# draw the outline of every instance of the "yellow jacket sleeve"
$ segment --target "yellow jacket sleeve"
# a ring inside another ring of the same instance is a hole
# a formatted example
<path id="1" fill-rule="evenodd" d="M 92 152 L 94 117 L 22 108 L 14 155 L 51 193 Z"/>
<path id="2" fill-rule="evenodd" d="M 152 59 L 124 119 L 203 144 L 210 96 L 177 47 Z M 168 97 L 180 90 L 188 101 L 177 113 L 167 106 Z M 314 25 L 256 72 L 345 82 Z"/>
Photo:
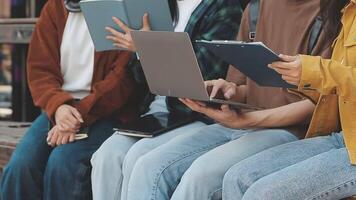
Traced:
<path id="1" fill-rule="evenodd" d="M 301 55 L 302 67 L 302 72 L 301 81 L 299 87 L 300 91 L 307 89 L 315 89 L 323 95 L 336 94 L 342 99 L 346 101 L 356 101 L 356 68 L 350 66 L 346 66 L 337 61 L 328 59 L 324 59 L 320 57 Z"/>

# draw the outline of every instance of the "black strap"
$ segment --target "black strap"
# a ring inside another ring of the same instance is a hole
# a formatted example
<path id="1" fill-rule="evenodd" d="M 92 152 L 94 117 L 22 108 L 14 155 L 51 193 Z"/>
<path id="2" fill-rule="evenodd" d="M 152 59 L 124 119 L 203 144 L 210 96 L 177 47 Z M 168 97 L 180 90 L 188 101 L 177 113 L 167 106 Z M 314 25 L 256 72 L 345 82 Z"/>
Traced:
<path id="1" fill-rule="evenodd" d="M 318 40 L 321 33 L 322 27 L 322 18 L 319 16 L 318 15 L 315 19 L 314 23 L 311 29 L 309 42 L 308 49 L 308 54 L 311 55 L 313 50 L 314 49 L 316 45 Z"/>
<path id="2" fill-rule="evenodd" d="M 260 0 L 252 0 L 250 1 L 249 10 L 249 16 L 250 20 L 249 21 L 249 28 L 250 30 L 249 35 L 249 39 L 252 41 L 254 41 L 256 36 L 256 32 L 259 15 Z"/>

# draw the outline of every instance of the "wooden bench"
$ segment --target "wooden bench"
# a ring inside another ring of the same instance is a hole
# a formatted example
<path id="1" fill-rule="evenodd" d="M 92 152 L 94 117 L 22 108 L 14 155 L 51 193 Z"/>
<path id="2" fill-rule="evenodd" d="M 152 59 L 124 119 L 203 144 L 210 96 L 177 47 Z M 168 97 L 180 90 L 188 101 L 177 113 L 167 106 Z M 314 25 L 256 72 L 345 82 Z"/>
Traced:
<path id="1" fill-rule="evenodd" d="M 28 128 L 29 127 L 22 127 L 30 125 L 28 123 L 8 122 L 1 122 L 0 120 L 0 178 L 3 170 L 3 168 L 7 163 L 20 140 L 26 132 Z"/>

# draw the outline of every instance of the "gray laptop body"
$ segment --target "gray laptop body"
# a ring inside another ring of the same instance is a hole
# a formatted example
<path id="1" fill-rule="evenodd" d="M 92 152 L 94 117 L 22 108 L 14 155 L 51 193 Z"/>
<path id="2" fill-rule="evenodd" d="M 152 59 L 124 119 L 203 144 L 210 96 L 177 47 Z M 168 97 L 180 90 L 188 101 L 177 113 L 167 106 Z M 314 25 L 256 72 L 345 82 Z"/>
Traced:
<path id="1" fill-rule="evenodd" d="M 142 28 L 142 19 L 144 14 L 148 13 L 152 30 L 161 31 L 173 31 L 173 24 L 168 3 L 168 0 L 82 0 L 80 3 L 81 9 L 83 13 L 91 35 L 96 51 L 101 51 L 119 49 L 119 48 L 113 46 L 112 42 L 106 39 L 106 36 L 110 34 L 105 29 L 106 26 L 112 27 L 121 32 L 123 31 L 113 22 L 112 17 L 114 16 L 120 19 L 131 28 L 137 30 Z"/>
<path id="2" fill-rule="evenodd" d="M 204 82 L 192 44 L 188 34 L 186 33 L 164 32 L 149 31 L 151 32 L 132 31 L 132 36 L 139 55 L 143 70 L 151 92 L 158 95 L 192 99 L 207 102 L 222 104 L 228 104 L 240 109 L 251 109 L 255 110 L 259 108 L 245 104 L 217 99 L 210 99 L 209 95 L 205 87 Z"/>

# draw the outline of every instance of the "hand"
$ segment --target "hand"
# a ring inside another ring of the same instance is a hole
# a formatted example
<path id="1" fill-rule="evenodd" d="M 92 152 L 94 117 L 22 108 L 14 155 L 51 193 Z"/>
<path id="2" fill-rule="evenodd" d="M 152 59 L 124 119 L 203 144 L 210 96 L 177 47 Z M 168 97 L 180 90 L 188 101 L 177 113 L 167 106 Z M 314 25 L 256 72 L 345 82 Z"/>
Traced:
<path id="1" fill-rule="evenodd" d="M 229 100 L 234 97 L 237 93 L 237 86 L 236 84 L 222 79 L 218 79 L 218 80 L 205 81 L 205 87 L 207 88 L 212 87 L 212 89 L 210 95 L 211 98 L 215 98 L 218 93 L 220 90 L 223 94 L 225 99 Z"/>
<path id="2" fill-rule="evenodd" d="M 106 27 L 107 31 L 113 35 L 106 36 L 108 37 L 105 38 L 112 41 L 114 46 L 119 48 L 123 48 L 129 50 L 133 52 L 136 52 L 136 48 L 132 39 L 131 32 L 134 30 L 130 28 L 119 19 L 115 17 L 113 17 L 113 21 L 125 32 L 123 33 L 122 33 L 118 31 L 111 27 Z M 143 27 L 139 30 L 142 31 L 150 31 L 150 27 L 148 14 L 146 13 L 143 17 Z"/>
<path id="3" fill-rule="evenodd" d="M 57 110 L 55 114 L 55 120 L 56 124 L 61 131 L 68 131 L 73 132 L 79 130 L 80 127 L 82 122 L 84 122 L 83 119 L 81 115 L 77 109 L 69 105 L 63 104 Z"/>
<path id="4" fill-rule="evenodd" d="M 240 113 L 236 111 L 231 109 L 228 105 L 223 105 L 222 104 L 221 109 L 215 109 L 207 107 L 206 105 L 200 102 L 195 101 L 187 99 L 180 99 L 181 103 L 182 102 L 187 106 L 194 111 L 201 113 L 207 116 L 226 127 L 238 129 L 239 128 L 248 128 L 252 127 L 255 122 L 255 120 L 251 114 L 247 113 Z"/>
<path id="5" fill-rule="evenodd" d="M 53 147 L 62 145 L 74 142 L 75 140 L 75 138 L 76 132 L 62 131 L 58 126 L 54 126 L 49 132 L 47 138 L 47 144 Z"/>
<path id="6" fill-rule="evenodd" d="M 268 66 L 273 69 L 278 73 L 282 75 L 282 79 L 289 83 L 293 85 L 298 86 L 301 80 L 302 70 L 302 65 L 301 60 L 299 56 L 292 56 L 280 55 L 279 57 L 284 61 L 275 62 L 269 65 Z"/>

